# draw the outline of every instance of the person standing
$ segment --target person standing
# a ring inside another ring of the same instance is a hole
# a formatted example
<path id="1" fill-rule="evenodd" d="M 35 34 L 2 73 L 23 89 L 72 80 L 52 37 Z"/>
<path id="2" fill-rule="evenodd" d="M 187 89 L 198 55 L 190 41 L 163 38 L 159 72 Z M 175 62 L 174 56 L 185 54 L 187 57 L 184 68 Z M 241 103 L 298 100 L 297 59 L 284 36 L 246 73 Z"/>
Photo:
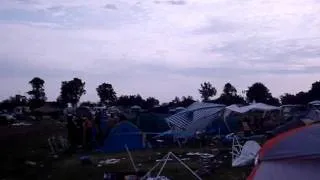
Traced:
<path id="1" fill-rule="evenodd" d="M 76 144 L 76 133 L 77 129 L 76 125 L 74 121 L 74 116 L 71 114 L 70 113 L 67 117 L 67 126 L 68 134 L 68 138 L 70 145 L 70 150 L 73 151 L 75 150 Z"/>
<path id="2" fill-rule="evenodd" d="M 92 125 L 93 127 L 91 120 L 89 118 L 85 117 L 83 119 L 83 125 L 82 123 L 83 131 L 83 145 L 85 149 L 90 150 L 92 149 Z"/>

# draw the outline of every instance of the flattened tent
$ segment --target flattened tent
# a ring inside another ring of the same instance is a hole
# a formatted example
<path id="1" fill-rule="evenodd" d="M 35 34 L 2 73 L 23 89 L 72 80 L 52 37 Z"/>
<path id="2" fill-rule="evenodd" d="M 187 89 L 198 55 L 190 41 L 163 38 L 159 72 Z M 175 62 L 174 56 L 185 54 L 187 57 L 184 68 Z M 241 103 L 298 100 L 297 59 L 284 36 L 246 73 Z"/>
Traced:
<path id="1" fill-rule="evenodd" d="M 223 110 L 225 106 L 224 105 L 209 103 L 205 103 L 195 102 L 186 109 L 182 111 L 167 118 L 166 119 L 166 120 L 171 128 L 171 129 L 176 130 L 185 131 L 191 134 L 197 132 L 195 131 L 203 130 L 210 126 L 213 121 L 220 119 L 219 113 Z"/>
<path id="2" fill-rule="evenodd" d="M 273 106 L 262 103 L 256 103 L 246 106 L 244 106 L 240 107 L 236 105 L 232 105 L 225 108 L 231 111 L 240 113 L 244 113 L 255 110 L 265 111 L 280 110 L 280 107 Z"/>
<path id="3" fill-rule="evenodd" d="M 103 145 L 102 150 L 106 153 L 114 153 L 126 151 L 125 146 L 126 144 L 130 151 L 131 150 L 140 150 L 145 148 L 146 146 L 144 134 L 141 132 L 139 128 L 132 123 L 127 121 L 123 121 L 118 124 L 114 127 L 112 129 L 108 136 L 104 142 L 104 147 Z"/>

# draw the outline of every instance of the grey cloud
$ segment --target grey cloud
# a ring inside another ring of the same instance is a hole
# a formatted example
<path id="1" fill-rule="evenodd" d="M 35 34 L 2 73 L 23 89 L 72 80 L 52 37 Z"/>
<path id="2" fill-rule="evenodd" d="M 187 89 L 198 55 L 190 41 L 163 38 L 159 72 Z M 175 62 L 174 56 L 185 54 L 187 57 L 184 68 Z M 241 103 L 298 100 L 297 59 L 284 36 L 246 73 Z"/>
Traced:
<path id="1" fill-rule="evenodd" d="M 220 46 L 213 45 L 209 53 L 217 53 L 222 54 L 226 57 L 230 59 L 237 60 L 244 60 L 248 62 L 255 63 L 289 63 L 295 61 L 299 61 L 303 62 L 304 59 L 309 58 L 315 58 L 320 57 L 320 39 L 313 39 L 313 43 L 310 43 L 310 39 L 299 39 L 287 40 L 279 41 L 266 38 L 255 38 L 253 39 L 249 38 L 244 40 L 231 40 Z"/>
<path id="2" fill-rule="evenodd" d="M 104 8 L 112 10 L 117 10 L 118 9 L 116 5 L 112 4 L 106 4 L 104 7 Z"/>
<path id="3" fill-rule="evenodd" d="M 178 5 L 185 5 L 187 2 L 183 0 L 171 0 L 161 1 L 157 0 L 155 1 L 154 2 L 154 3 L 159 4 L 163 4 Z"/>
<path id="4" fill-rule="evenodd" d="M 56 6 L 52 6 L 48 8 L 47 9 L 47 10 L 54 11 L 59 11 L 63 9 L 63 6 L 58 5 Z"/>
<path id="5" fill-rule="evenodd" d="M 199 28 L 192 31 L 192 34 L 204 35 L 208 34 L 217 33 L 223 33 L 235 31 L 240 27 L 240 24 L 226 20 L 218 18 L 211 18 L 208 25 L 204 27 Z"/>

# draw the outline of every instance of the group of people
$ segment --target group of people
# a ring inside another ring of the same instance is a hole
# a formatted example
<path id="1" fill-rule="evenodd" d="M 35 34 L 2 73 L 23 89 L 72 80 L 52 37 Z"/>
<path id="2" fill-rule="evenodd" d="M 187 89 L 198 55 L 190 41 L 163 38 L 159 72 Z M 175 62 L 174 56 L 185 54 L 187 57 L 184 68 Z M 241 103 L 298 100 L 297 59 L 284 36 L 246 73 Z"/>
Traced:
<path id="1" fill-rule="evenodd" d="M 74 111 L 70 111 L 66 113 L 67 124 L 68 136 L 70 148 L 73 152 L 77 147 L 82 147 L 86 150 L 90 151 L 94 145 L 98 146 L 102 146 L 105 138 L 106 138 L 114 125 L 120 121 L 126 119 L 123 114 L 115 113 L 106 114 L 106 112 L 102 110 L 97 110 L 94 114 L 90 113 L 78 114 Z"/>
<path id="2" fill-rule="evenodd" d="M 81 116 L 83 117 L 76 116 L 72 114 L 68 114 L 67 117 L 67 121 L 68 137 L 70 145 L 70 149 L 75 150 L 77 146 L 81 146 L 88 150 L 91 150 L 92 146 L 92 132 L 93 126 L 92 119 L 90 119 L 90 117 Z"/>

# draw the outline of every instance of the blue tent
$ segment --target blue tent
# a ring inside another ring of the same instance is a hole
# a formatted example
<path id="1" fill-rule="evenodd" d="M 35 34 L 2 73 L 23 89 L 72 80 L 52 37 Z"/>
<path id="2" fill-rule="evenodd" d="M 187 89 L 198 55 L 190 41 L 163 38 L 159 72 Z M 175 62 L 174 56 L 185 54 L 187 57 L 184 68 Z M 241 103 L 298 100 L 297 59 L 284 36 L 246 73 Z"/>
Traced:
<path id="1" fill-rule="evenodd" d="M 102 149 L 105 153 L 116 153 L 125 151 L 125 146 L 126 144 L 129 149 L 130 150 L 140 150 L 145 148 L 145 140 L 144 135 L 137 126 L 136 126 L 132 123 L 127 121 L 123 121 L 118 124 L 114 127 L 112 129 L 108 136 L 105 140 Z"/>

